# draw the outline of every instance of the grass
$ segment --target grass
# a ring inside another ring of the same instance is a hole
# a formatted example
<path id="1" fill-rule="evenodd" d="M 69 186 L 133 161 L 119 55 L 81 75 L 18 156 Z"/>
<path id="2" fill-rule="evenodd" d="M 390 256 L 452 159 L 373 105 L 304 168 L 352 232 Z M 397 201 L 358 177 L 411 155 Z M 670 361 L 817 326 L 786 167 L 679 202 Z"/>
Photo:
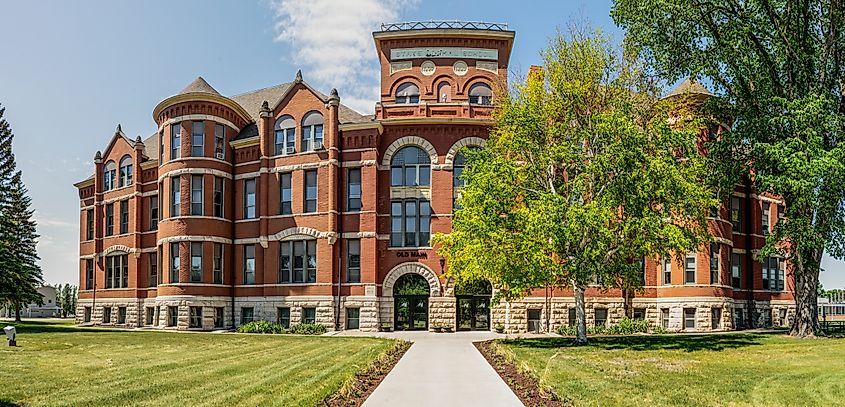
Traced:
<path id="1" fill-rule="evenodd" d="M 845 339 L 824 339 L 806 340 L 796 339 L 780 334 L 722 334 L 724 335 L 682 336 L 675 335 L 591 338 L 587 346 L 571 346 L 571 339 L 527 339 L 498 342 L 498 346 L 520 366 L 526 368 L 539 378 L 541 386 L 552 389 L 558 396 L 579 406 L 822 406 L 842 405 L 845 398 Z"/>
<path id="2" fill-rule="evenodd" d="M 215 405 L 239 405 L 314 406 L 339 389 L 346 380 L 393 346 L 392 341 L 374 338 L 326 337 L 157 332 L 152 331 L 132 332 L 75 328 L 65 323 L 40 323 L 26 322 L 18 325 L 18 348 L 0 347 L 0 406 L 20 405 L 83 406 L 123 405 L 190 406 Z"/>

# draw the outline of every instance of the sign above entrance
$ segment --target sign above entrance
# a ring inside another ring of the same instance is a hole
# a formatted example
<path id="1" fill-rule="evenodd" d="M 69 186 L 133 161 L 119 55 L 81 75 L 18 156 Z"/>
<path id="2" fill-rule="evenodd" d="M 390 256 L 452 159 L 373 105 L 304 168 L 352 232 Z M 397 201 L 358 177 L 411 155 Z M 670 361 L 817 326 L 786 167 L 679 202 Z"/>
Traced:
<path id="1" fill-rule="evenodd" d="M 399 60 L 428 58 L 452 58 L 465 59 L 498 60 L 498 49 L 470 48 L 445 47 L 424 47 L 420 48 L 395 48 L 390 50 L 390 61 Z"/>
<path id="2" fill-rule="evenodd" d="M 396 257 L 403 258 L 427 258 L 427 254 L 426 252 L 418 251 L 397 251 L 396 253 Z"/>

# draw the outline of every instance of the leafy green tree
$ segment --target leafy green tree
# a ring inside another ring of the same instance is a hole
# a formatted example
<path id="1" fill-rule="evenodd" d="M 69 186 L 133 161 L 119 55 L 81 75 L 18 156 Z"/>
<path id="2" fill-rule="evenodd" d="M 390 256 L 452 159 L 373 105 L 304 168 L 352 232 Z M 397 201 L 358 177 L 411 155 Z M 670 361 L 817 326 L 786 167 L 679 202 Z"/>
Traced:
<path id="1" fill-rule="evenodd" d="M 705 78 L 712 83 L 736 119 L 730 135 L 724 138 L 726 157 L 743 167 L 739 173 L 754 174 L 754 185 L 760 191 L 782 196 L 786 207 L 786 219 L 777 224 L 760 256 L 777 253 L 787 258 L 793 281 L 797 313 L 790 333 L 795 336 L 812 337 L 818 329 L 817 290 L 822 257 L 826 251 L 839 259 L 845 255 L 845 120 L 845 6 L 838 0 L 616 0 L 612 13 L 613 19 L 627 31 L 628 38 L 640 46 L 665 78 L 674 79 L 689 76 Z"/>
<path id="2" fill-rule="evenodd" d="M 59 284 L 57 287 L 57 304 L 60 308 L 63 318 L 65 318 L 69 315 L 75 314 L 76 300 L 76 286 L 69 284 Z"/>
<path id="3" fill-rule="evenodd" d="M 502 91 L 495 114 L 496 123 L 483 150 L 466 152 L 469 166 L 462 174 L 467 183 L 461 192 L 460 209 L 455 212 L 451 234 L 438 234 L 433 238 L 450 265 L 448 273 L 458 282 L 488 279 L 498 290 L 496 300 L 516 300 L 538 287 L 573 287 L 576 303 L 577 343 L 586 343 L 584 289 L 594 282 L 606 287 L 642 287 L 642 271 L 635 259 L 684 253 L 709 239 L 706 219 L 711 208 L 718 205 L 705 181 L 705 158 L 698 153 L 697 140 L 701 123 L 690 115 L 675 117 L 670 127 L 671 103 L 659 99 L 661 91 L 636 53 L 620 51 L 604 34 L 574 27 L 565 35 L 557 34 L 543 53 L 544 69 L 531 71 L 524 82 L 515 85 L 511 92 Z"/>

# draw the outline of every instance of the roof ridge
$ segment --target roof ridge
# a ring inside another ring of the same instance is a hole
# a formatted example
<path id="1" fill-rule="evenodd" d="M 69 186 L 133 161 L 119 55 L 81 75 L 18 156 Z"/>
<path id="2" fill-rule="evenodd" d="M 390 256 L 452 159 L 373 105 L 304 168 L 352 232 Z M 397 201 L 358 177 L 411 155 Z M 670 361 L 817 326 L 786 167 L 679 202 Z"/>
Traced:
<path id="1" fill-rule="evenodd" d="M 287 85 L 293 84 L 293 81 L 289 82 L 281 83 L 278 84 L 265 87 L 245 92 L 244 92 L 234 95 L 228 97 L 233 98 L 240 96 L 247 95 L 245 94 L 255 93 L 266 90 L 282 86 Z"/>

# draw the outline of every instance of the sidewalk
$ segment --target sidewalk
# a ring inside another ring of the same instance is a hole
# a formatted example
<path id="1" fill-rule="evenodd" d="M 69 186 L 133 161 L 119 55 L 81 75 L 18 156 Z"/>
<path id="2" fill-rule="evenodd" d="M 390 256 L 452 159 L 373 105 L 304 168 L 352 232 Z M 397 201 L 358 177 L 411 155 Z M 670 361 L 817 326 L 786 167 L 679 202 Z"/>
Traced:
<path id="1" fill-rule="evenodd" d="M 399 332 L 390 334 L 379 334 L 378 336 L 397 338 L 415 342 L 411 347 L 363 405 L 365 407 L 398 406 L 464 406 L 507 407 L 523 405 L 506 384 L 476 349 L 471 342 L 497 338 L 497 334 L 489 332 L 468 332 L 436 334 L 427 332 Z"/>

